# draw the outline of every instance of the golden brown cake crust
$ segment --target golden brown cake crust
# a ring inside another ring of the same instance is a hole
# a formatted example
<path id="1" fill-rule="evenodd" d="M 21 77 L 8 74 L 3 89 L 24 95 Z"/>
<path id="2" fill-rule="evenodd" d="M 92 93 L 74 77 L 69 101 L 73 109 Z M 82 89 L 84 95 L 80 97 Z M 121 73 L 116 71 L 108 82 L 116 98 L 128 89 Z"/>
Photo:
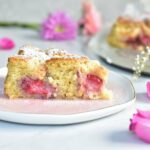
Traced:
<path id="1" fill-rule="evenodd" d="M 83 62 L 87 62 L 90 60 L 86 57 L 83 57 L 79 58 L 53 58 L 45 61 L 47 62 L 45 63 L 50 62 L 58 62 L 65 61 L 69 63 L 70 62 L 80 62 L 78 61 Z"/>

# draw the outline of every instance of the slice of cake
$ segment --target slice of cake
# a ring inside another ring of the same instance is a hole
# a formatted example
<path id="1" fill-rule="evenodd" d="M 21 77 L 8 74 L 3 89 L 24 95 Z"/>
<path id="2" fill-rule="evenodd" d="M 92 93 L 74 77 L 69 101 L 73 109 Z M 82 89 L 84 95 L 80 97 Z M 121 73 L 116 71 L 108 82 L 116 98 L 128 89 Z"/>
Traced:
<path id="1" fill-rule="evenodd" d="M 112 27 L 112 28 L 108 36 L 107 40 L 110 45 L 114 47 L 121 48 L 129 48 L 137 50 L 143 50 L 145 46 L 150 46 L 150 18 L 149 18 L 146 16 L 142 18 L 138 18 L 138 19 L 128 16 L 122 16 L 118 18 Z"/>
<path id="2" fill-rule="evenodd" d="M 42 50 L 38 48 L 30 46 L 24 46 L 19 49 L 18 55 L 12 56 L 8 58 L 8 73 L 5 82 L 5 86 L 4 90 L 6 95 L 11 99 L 20 98 L 29 98 L 52 99 L 109 99 L 111 95 L 110 91 L 106 89 L 105 85 L 107 80 L 108 74 L 107 70 L 100 65 L 98 61 L 90 60 L 86 57 L 70 54 L 63 50 L 53 49 Z"/>

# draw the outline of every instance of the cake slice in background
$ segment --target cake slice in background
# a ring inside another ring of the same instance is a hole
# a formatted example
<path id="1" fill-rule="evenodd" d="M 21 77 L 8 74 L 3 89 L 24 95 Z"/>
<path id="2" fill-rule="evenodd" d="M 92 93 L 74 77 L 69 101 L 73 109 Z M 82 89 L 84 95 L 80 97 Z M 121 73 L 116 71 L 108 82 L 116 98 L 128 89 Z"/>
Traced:
<path id="1" fill-rule="evenodd" d="M 63 50 L 56 49 L 52 49 L 42 50 L 38 48 L 30 46 L 24 46 L 19 49 L 18 55 L 12 56 L 8 58 L 8 73 L 5 81 L 5 85 L 4 89 L 5 93 L 10 99 L 22 98 L 55 99 L 109 99 L 111 96 L 111 92 L 106 89 L 106 84 L 108 75 L 108 71 L 100 65 L 98 61 L 93 60 L 89 60 L 87 57 L 70 54 Z"/>
<path id="2" fill-rule="evenodd" d="M 145 46 L 150 46 L 150 13 L 144 13 L 137 10 L 134 7 L 130 6 L 128 6 L 124 14 L 122 16 L 118 17 L 116 21 L 112 27 L 107 39 L 108 42 L 111 46 L 119 48 L 128 48 L 138 50 L 143 50 Z"/>

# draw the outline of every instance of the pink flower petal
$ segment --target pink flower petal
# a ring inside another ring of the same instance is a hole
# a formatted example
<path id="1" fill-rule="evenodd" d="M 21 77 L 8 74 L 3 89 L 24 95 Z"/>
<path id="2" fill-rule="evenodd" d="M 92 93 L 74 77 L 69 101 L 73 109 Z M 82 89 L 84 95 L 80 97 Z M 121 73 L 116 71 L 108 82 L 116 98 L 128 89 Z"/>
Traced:
<path id="1" fill-rule="evenodd" d="M 144 118 L 149 119 L 150 119 L 150 111 L 145 111 L 137 109 L 138 115 Z"/>
<path id="2" fill-rule="evenodd" d="M 150 82 L 147 82 L 147 86 L 146 84 L 147 88 L 147 94 L 149 98 L 150 96 Z"/>
<path id="3" fill-rule="evenodd" d="M 135 130 L 136 135 L 141 139 L 146 142 L 150 143 L 150 120 L 148 121 L 141 121 L 137 123 Z"/>
<path id="4" fill-rule="evenodd" d="M 13 40 L 9 38 L 5 37 L 1 39 L 0 40 L 0 49 L 10 49 L 14 48 L 15 44 Z"/>
<path id="5" fill-rule="evenodd" d="M 138 109 L 138 111 L 137 109 L 138 113 L 133 115 L 133 117 L 130 121 L 130 125 L 129 127 L 130 131 L 134 132 L 138 137 L 146 142 L 150 143 L 150 111 L 143 111 Z"/>

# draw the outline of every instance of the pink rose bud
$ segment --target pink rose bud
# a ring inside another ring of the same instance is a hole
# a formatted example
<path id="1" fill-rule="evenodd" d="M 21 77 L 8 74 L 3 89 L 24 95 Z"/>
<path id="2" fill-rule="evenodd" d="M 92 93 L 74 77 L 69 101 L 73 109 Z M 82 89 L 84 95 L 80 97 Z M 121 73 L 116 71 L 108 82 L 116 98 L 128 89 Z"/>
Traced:
<path id="1" fill-rule="evenodd" d="M 147 82 L 147 94 L 149 98 L 150 96 L 150 82 Z"/>
<path id="2" fill-rule="evenodd" d="M 80 26 L 83 26 L 83 34 L 90 36 L 94 35 L 95 34 L 99 31 L 101 30 L 101 26 L 102 26 L 100 13 L 96 10 L 95 6 L 91 2 L 87 1 L 88 2 L 84 2 L 83 5 L 83 18 L 81 18 L 80 22 Z"/>
<path id="3" fill-rule="evenodd" d="M 130 121 L 130 123 L 129 130 L 135 133 L 139 138 L 148 143 L 150 143 L 150 111 L 147 111 L 137 110 L 137 113 L 133 115 L 133 117 Z"/>
<path id="4" fill-rule="evenodd" d="M 5 37 L 1 39 L 0 40 L 0 49 L 10 49 L 14 48 L 15 44 L 14 41 L 9 38 Z"/>

